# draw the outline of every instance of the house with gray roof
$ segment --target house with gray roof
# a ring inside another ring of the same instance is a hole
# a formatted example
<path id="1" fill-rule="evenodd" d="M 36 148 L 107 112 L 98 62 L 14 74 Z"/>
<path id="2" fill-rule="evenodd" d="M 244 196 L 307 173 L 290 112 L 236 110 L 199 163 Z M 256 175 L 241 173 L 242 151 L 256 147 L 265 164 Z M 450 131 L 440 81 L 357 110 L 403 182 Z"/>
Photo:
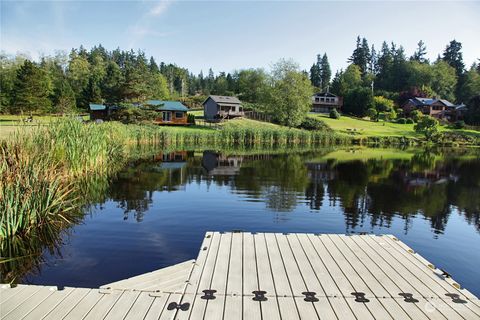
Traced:
<path id="1" fill-rule="evenodd" d="M 317 93 L 312 96 L 312 105 L 311 112 L 320 113 L 330 113 L 334 109 L 340 111 L 342 107 L 343 103 L 342 97 L 337 96 L 333 94 L 328 91 Z"/>
<path id="2" fill-rule="evenodd" d="M 458 106 L 444 99 L 415 97 L 407 100 L 402 106 L 404 113 L 408 116 L 412 111 L 416 110 L 420 110 L 424 115 L 428 115 L 440 119 L 445 119 L 454 121 L 454 117 L 456 121 L 458 117 L 456 114 L 453 118 L 453 113 L 456 113 L 455 110 L 464 110 L 464 107 Z"/>
<path id="3" fill-rule="evenodd" d="M 243 107 L 241 101 L 237 97 L 231 96 L 225 96 L 211 95 L 203 102 L 204 112 L 204 119 L 210 121 L 224 119 L 228 119 L 236 117 L 244 116 L 244 112 Z"/>

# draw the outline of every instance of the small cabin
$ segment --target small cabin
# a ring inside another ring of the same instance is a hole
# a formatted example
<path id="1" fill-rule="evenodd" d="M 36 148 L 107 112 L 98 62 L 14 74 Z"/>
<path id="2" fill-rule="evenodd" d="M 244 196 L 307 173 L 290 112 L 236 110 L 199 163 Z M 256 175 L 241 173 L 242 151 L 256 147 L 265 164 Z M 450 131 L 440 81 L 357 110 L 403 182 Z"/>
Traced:
<path id="1" fill-rule="evenodd" d="M 225 96 L 211 95 L 203 102 L 204 112 L 204 119 L 210 121 L 224 119 L 229 119 L 231 118 L 244 116 L 244 112 L 243 107 L 240 100 L 236 97 L 232 96 Z"/>
<path id="2" fill-rule="evenodd" d="M 188 125 L 187 116 L 188 108 L 180 102 L 175 101 L 149 100 L 144 104 L 151 107 L 160 114 L 153 122 L 160 125 Z"/>
<path id="3" fill-rule="evenodd" d="M 325 92 L 321 92 L 316 94 L 312 96 L 312 107 L 311 112 L 320 113 L 329 113 L 336 108 L 338 112 L 342 107 L 343 101 L 342 97 L 337 96 L 327 91 Z"/>
<path id="4" fill-rule="evenodd" d="M 116 106 L 110 106 L 102 104 L 96 104 L 90 103 L 89 106 L 90 120 L 92 121 L 101 120 L 105 121 L 110 119 L 111 114 L 119 108 Z"/>

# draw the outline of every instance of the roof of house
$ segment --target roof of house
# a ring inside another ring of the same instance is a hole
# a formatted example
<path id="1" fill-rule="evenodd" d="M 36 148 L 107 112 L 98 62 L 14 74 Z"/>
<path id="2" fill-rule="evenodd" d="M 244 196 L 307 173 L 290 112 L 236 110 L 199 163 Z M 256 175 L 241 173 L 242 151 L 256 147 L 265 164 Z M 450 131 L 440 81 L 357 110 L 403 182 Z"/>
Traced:
<path id="1" fill-rule="evenodd" d="M 210 95 L 205 101 L 203 104 L 210 99 L 219 104 L 225 104 L 236 105 L 241 104 L 241 102 L 237 97 L 233 96 L 226 96 Z"/>
<path id="2" fill-rule="evenodd" d="M 416 97 L 408 100 L 408 102 L 410 102 L 414 105 L 418 107 L 421 106 L 430 106 L 435 103 L 438 102 L 442 103 L 443 104 L 448 107 L 451 107 L 456 106 L 447 100 L 445 99 L 426 98 Z"/>
<path id="3" fill-rule="evenodd" d="M 117 110 L 118 108 L 118 106 L 114 105 L 94 104 L 92 103 L 89 104 L 89 109 L 92 111 L 96 111 L 111 110 Z"/>
<path id="4" fill-rule="evenodd" d="M 443 99 L 442 99 L 437 100 L 441 102 L 446 106 L 449 107 L 456 106 L 447 100 Z"/>
<path id="5" fill-rule="evenodd" d="M 92 111 L 97 111 L 106 110 L 107 106 L 102 104 L 94 104 L 90 103 L 89 105 L 89 109 Z"/>
<path id="6" fill-rule="evenodd" d="M 188 108 L 180 102 L 178 101 L 171 101 L 153 100 L 149 100 L 145 103 L 148 105 L 155 106 L 156 110 L 173 111 L 180 111 L 187 112 Z"/>
<path id="7" fill-rule="evenodd" d="M 337 97 L 336 95 L 327 91 L 323 92 L 320 92 L 313 95 L 316 97 Z"/>

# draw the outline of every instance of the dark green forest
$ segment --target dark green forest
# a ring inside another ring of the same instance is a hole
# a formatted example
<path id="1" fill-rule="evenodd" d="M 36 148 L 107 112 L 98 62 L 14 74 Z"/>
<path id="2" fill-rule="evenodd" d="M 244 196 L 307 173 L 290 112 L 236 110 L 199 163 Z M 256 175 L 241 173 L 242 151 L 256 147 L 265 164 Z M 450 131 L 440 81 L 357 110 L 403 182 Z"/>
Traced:
<path id="1" fill-rule="evenodd" d="M 53 56 L 44 56 L 38 61 L 33 61 L 23 54 L 12 56 L 2 53 L 0 57 L 1 97 L 0 112 L 16 114 L 31 113 L 66 113 L 87 110 L 89 102 L 110 104 L 143 102 L 148 99 L 164 99 L 181 100 L 191 107 L 197 107 L 208 94 L 237 95 L 245 102 L 268 107 L 268 99 L 272 100 L 275 84 L 275 74 L 264 69 L 246 69 L 229 72 L 215 72 L 210 68 L 207 73 L 194 74 L 186 68 L 158 61 L 141 51 L 107 50 L 101 44 L 88 50 L 81 46 L 67 53 L 59 52 Z M 344 97 L 346 102 L 344 112 L 360 116 L 365 116 L 374 96 L 383 96 L 399 105 L 412 96 L 443 98 L 458 104 L 463 103 L 469 107 L 467 122 L 480 125 L 480 65 L 476 63 L 469 67 L 465 66 L 462 55 L 462 44 L 453 39 L 438 56 L 435 61 L 428 61 L 426 43 L 420 41 L 416 50 L 409 57 L 401 45 L 384 42 L 378 50 L 364 38 L 358 37 L 352 55 L 348 58 L 349 66 L 344 70 L 337 70 L 333 75 L 328 59 L 327 53 L 319 54 L 309 71 L 301 71 L 311 82 L 311 92 L 327 90 Z M 359 97 L 366 102 L 360 105 L 347 101 L 359 101 Z"/>

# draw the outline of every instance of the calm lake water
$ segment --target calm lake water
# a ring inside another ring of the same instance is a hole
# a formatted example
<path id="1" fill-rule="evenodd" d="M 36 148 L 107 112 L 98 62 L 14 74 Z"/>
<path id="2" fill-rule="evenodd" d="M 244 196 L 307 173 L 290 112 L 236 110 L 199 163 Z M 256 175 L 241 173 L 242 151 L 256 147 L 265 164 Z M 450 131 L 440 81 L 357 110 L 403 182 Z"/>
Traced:
<path id="1" fill-rule="evenodd" d="M 246 152 L 184 151 L 161 153 L 147 159 L 131 164 L 116 176 L 105 190 L 100 188 L 98 202 L 87 209 L 84 221 L 67 232 L 55 249 L 45 249 L 42 263 L 21 280 L 27 283 L 87 287 L 94 287 L 191 259 L 196 258 L 205 231 L 229 231 L 233 230 L 279 232 L 350 233 L 368 232 L 378 234 L 393 234 L 413 248 L 428 260 L 451 273 L 453 277 L 476 295 L 480 296 L 480 162 L 478 154 L 465 154 L 446 150 L 442 152 L 354 149 L 333 151 L 323 150 L 293 153 L 277 152 Z"/>

